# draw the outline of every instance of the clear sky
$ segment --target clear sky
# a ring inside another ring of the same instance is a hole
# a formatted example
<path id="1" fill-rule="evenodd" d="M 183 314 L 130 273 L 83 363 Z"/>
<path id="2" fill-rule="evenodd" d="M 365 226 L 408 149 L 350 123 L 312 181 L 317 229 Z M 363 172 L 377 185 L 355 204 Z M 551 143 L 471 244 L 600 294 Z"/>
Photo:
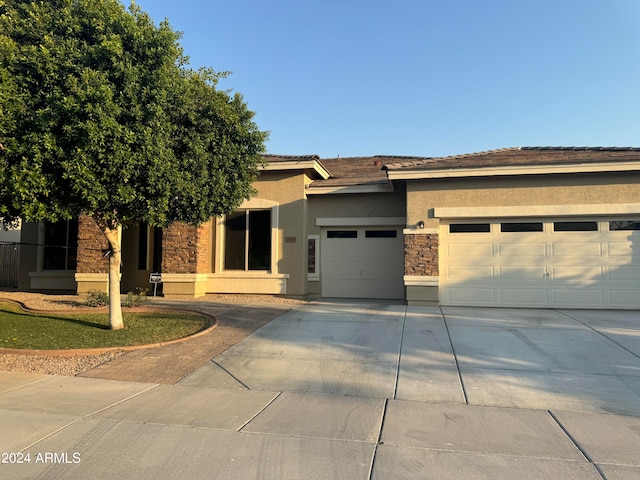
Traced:
<path id="1" fill-rule="evenodd" d="M 519 146 L 640 146 L 640 0 L 135 0 L 138 5 L 158 22 L 166 18 L 174 29 L 183 32 L 182 44 L 194 67 L 207 66 L 234 73 L 219 86 L 242 93 L 261 129 L 270 131 L 269 154 L 317 154 L 322 157 L 383 155 L 442 156 Z"/>

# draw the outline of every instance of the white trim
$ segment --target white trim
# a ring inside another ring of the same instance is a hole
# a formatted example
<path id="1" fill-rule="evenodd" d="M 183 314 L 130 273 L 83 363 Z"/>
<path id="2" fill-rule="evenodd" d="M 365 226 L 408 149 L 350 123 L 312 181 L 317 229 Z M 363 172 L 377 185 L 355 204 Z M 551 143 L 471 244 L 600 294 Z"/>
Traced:
<path id="1" fill-rule="evenodd" d="M 506 217 L 536 217 L 598 215 L 617 215 L 640 214 L 640 203 L 628 204 L 556 205 L 524 206 L 505 206 L 483 207 L 439 207 L 433 209 L 433 214 L 435 218 L 477 218 Z"/>
<path id="2" fill-rule="evenodd" d="M 330 174 L 318 161 L 314 160 L 297 161 L 293 160 L 287 161 L 270 163 L 260 168 L 260 170 L 267 171 L 297 170 L 311 169 L 315 171 L 322 179 L 326 179 L 330 178 Z"/>
<path id="3" fill-rule="evenodd" d="M 405 275 L 403 278 L 405 286 L 426 286 L 433 287 L 431 286 L 439 287 L 439 276 L 413 276 Z"/>
<path id="4" fill-rule="evenodd" d="M 408 180 L 442 178 L 474 177 L 485 176 L 503 176 L 575 173 L 611 172 L 634 171 L 640 170 L 640 162 L 617 162 L 574 164 L 552 165 L 513 166 L 493 167 L 461 168 L 449 169 L 417 170 L 388 170 L 388 179 L 393 180 Z"/>
<path id="5" fill-rule="evenodd" d="M 406 221 L 405 217 L 336 217 L 332 218 L 317 218 L 315 224 L 319 227 L 330 227 L 347 226 L 351 227 L 364 226 L 399 226 L 404 225 Z"/>
<path id="6" fill-rule="evenodd" d="M 440 229 L 436 228 L 425 228 L 421 229 L 411 228 L 407 228 L 403 229 L 403 234 L 406 235 L 432 234 L 438 234 Z"/>
<path id="7" fill-rule="evenodd" d="M 239 211 L 254 210 L 271 210 L 271 255 L 270 272 L 276 275 L 278 266 L 279 250 L 278 236 L 279 228 L 279 203 L 275 201 L 258 198 L 253 198 L 245 200 L 235 212 Z M 223 272 L 243 272 L 240 270 L 228 270 L 224 269 L 225 228 L 225 216 L 215 218 L 216 226 L 216 245 L 219 245 L 214 254 L 214 269 L 216 273 Z"/>
<path id="8" fill-rule="evenodd" d="M 312 185 L 306 187 L 306 194 L 311 195 L 315 194 L 319 195 L 324 194 L 352 194 L 375 193 L 385 193 L 394 192 L 394 187 L 390 182 L 385 184 L 358 185 L 340 186 L 321 186 L 317 187 Z"/>

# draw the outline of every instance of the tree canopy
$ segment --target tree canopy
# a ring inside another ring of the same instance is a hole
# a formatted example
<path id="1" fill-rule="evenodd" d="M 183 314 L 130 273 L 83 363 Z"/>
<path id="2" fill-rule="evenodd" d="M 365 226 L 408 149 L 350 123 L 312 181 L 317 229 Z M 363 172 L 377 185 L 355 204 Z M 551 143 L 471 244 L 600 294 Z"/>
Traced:
<path id="1" fill-rule="evenodd" d="M 19 216 L 29 220 L 55 220 L 72 218 L 83 212 L 111 226 L 135 219 L 162 227 L 174 221 L 200 223 L 236 207 L 249 196 L 264 150 L 265 133 L 259 130 L 241 96 L 215 88 L 221 75 L 209 69 L 191 70 L 179 44 L 180 35 L 165 21 L 158 26 L 133 3 L 128 11 L 118 0 L 0 0 L 0 126 L 2 197 L 0 214 L 5 218 Z"/>
<path id="2" fill-rule="evenodd" d="M 83 213 L 92 217 L 107 236 L 128 221 L 143 221 L 153 226 L 165 226 L 175 221 L 198 224 L 234 209 L 253 193 L 251 184 L 257 175 L 267 134 L 259 129 L 241 96 L 218 88 L 218 81 L 227 74 L 208 69 L 192 70 L 179 43 L 180 35 L 165 21 L 158 25 L 133 2 L 128 9 L 117 0 L 0 0 L 0 220 L 55 221 L 74 218 Z"/>

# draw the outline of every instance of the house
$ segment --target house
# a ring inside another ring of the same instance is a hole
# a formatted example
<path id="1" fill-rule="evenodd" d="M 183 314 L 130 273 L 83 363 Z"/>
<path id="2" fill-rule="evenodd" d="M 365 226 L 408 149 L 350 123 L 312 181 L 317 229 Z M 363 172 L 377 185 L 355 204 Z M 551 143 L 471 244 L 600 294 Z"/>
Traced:
<path id="1" fill-rule="evenodd" d="M 452 305 L 593 308 L 640 308 L 640 148 L 522 147 L 445 157 L 399 157 L 385 156 L 321 159 L 317 156 L 266 156 L 267 163 L 254 185 L 258 194 L 225 218 L 216 218 L 198 227 L 176 224 L 163 230 L 141 225 L 125 229 L 123 236 L 123 290 L 149 286 L 149 273 L 161 270 L 165 295 L 192 299 L 207 293 L 259 293 L 304 296 L 398 299 L 417 305 Z M 92 220 L 81 218 L 47 234 L 47 226 L 25 224 L 22 237 L 47 247 L 34 247 L 21 266 L 21 289 L 71 289 L 83 294 L 92 288 L 107 289 L 106 243 Z M 49 236 L 54 235 L 59 246 L 53 252 Z"/>

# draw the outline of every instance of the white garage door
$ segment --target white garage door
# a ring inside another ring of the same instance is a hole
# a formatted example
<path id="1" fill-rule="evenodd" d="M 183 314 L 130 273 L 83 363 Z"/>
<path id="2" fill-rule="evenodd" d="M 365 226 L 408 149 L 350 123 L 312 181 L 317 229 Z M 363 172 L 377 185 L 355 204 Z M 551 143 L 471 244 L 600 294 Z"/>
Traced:
<path id="1" fill-rule="evenodd" d="M 403 272 L 404 266 L 402 233 L 399 227 L 340 227 L 323 229 L 321 243 L 321 263 L 322 297 L 404 299 Z"/>
<path id="2" fill-rule="evenodd" d="M 640 218 L 608 219 L 578 218 L 572 219 L 493 220 L 466 222 L 442 221 L 440 231 L 440 259 L 441 301 L 443 305 L 599 308 L 640 308 Z"/>

